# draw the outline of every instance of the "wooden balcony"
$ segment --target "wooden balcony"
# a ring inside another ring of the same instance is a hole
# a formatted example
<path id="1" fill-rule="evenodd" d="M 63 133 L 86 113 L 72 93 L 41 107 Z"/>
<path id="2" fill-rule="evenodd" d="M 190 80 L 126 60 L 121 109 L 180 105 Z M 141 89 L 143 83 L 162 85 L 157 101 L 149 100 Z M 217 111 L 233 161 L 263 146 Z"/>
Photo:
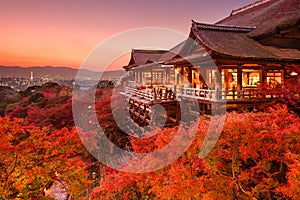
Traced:
<path id="1" fill-rule="evenodd" d="M 130 87 L 126 87 L 123 93 L 124 95 L 139 98 L 139 99 L 151 102 L 160 102 L 173 101 L 179 98 L 191 98 L 206 101 L 232 102 L 245 101 L 260 100 L 264 100 L 282 97 L 282 94 L 278 91 L 257 89 L 237 90 L 216 90 L 193 88 L 186 88 L 182 87 L 174 91 L 165 87 L 161 87 L 148 89 L 135 89 Z"/>
<path id="2" fill-rule="evenodd" d="M 135 89 L 127 86 L 122 94 L 127 96 L 136 97 L 142 100 L 148 101 L 152 103 L 166 102 L 170 101 L 174 101 L 176 98 L 176 96 L 172 90 L 165 87 L 158 87 L 142 89 Z"/>
<path id="3" fill-rule="evenodd" d="M 284 97 L 284 94 L 279 90 L 277 91 L 273 89 L 258 89 L 232 90 L 216 90 L 192 88 L 186 88 L 182 87 L 172 90 L 170 88 L 162 86 L 152 88 L 142 87 L 138 89 L 135 89 L 131 87 L 126 87 L 122 93 L 128 100 L 128 109 L 131 119 L 140 126 L 155 125 L 157 118 L 162 117 L 166 118 L 166 126 L 172 126 L 178 124 L 181 118 L 181 114 L 180 105 L 183 101 L 185 105 L 194 104 L 195 102 L 199 104 L 199 111 L 194 111 L 192 110 L 194 106 L 187 106 L 190 110 L 184 113 L 194 114 L 193 112 L 210 114 L 214 110 L 216 110 L 224 106 L 229 110 L 244 108 L 253 108 L 261 105 L 266 102 L 271 101 L 276 98 Z M 154 106 L 158 104 L 163 107 L 167 113 L 163 114 L 156 110 Z M 299 92 L 292 95 L 299 99 L 300 95 Z"/>
<path id="4" fill-rule="evenodd" d="M 277 97 L 282 97 L 282 94 L 279 92 L 268 90 L 253 89 L 241 90 L 212 90 L 208 89 L 188 88 L 183 88 L 180 90 L 182 91 L 178 93 L 178 96 L 188 98 L 193 98 L 201 100 L 212 101 L 236 102 L 241 101 L 263 100 L 276 98 Z"/>
<path id="5" fill-rule="evenodd" d="M 180 116 L 178 102 L 175 95 L 173 91 L 166 87 L 161 87 L 147 88 L 143 88 L 135 89 L 130 87 L 126 87 L 124 91 L 120 93 L 125 96 L 128 100 L 128 109 L 131 119 L 138 125 L 142 127 L 150 126 L 159 126 L 162 124 L 166 127 L 172 126 L 176 125 L 179 121 Z M 160 112 L 155 106 L 158 104 L 164 108 L 165 112 Z M 133 127 L 128 127 L 131 129 Z"/>
<path id="6" fill-rule="evenodd" d="M 173 86 L 173 90 L 167 87 L 161 86 L 152 88 L 135 89 L 127 86 L 122 94 L 128 97 L 137 99 L 146 103 L 150 104 L 154 104 L 164 102 L 170 102 L 191 99 L 197 100 L 201 103 L 207 104 L 216 103 L 225 103 L 229 109 L 233 105 L 240 105 L 234 107 L 243 107 L 244 104 L 246 108 L 252 105 L 255 106 L 262 102 L 268 102 L 273 100 L 276 98 L 282 98 L 287 95 L 279 88 L 278 90 L 273 89 L 261 88 L 255 88 L 240 90 L 215 90 L 207 89 L 191 88 L 181 87 L 177 88 Z M 297 93 L 288 95 L 293 97 L 291 98 L 300 99 L 300 91 Z"/>

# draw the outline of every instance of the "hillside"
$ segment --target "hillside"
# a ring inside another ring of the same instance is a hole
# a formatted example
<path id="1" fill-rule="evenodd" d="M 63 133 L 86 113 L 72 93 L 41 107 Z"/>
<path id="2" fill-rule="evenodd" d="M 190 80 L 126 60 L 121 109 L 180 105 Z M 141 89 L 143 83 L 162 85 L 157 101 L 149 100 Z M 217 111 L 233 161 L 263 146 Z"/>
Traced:
<path id="1" fill-rule="evenodd" d="M 17 66 L 0 66 L 0 76 L 1 78 L 8 77 L 19 77 L 30 78 L 30 73 L 33 72 L 35 78 L 39 78 L 46 77 L 57 79 L 73 79 L 75 78 L 78 71 L 78 69 L 76 69 L 68 67 L 54 67 L 50 66 L 38 67 L 31 67 L 25 68 Z M 102 79 L 106 79 L 117 78 L 121 76 L 126 72 L 122 70 L 117 70 L 119 71 L 110 71 L 104 72 Z M 83 68 L 82 73 L 86 74 L 87 77 L 96 78 L 97 78 L 100 72 L 91 71 L 91 70 L 84 69 Z"/>

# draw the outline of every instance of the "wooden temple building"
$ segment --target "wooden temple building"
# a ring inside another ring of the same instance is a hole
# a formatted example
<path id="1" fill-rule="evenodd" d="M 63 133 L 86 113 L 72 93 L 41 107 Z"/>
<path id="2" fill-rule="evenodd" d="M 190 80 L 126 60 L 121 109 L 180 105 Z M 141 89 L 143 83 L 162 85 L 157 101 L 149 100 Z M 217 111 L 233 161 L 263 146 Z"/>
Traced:
<path id="1" fill-rule="evenodd" d="M 192 21 L 190 33 L 187 39 L 170 50 L 142 50 L 134 49 L 131 53 L 131 58 L 128 65 L 123 67 L 131 74 L 131 79 L 122 93 L 129 99 L 129 110 L 133 120 L 142 125 L 151 124 L 152 107 L 156 104 L 163 105 L 167 112 L 167 124 L 175 124 L 181 119 L 177 101 L 192 99 L 199 101 L 200 112 L 211 112 L 211 102 L 225 103 L 228 110 L 244 107 L 254 107 L 279 96 L 276 92 L 266 92 L 267 88 L 281 87 L 288 80 L 299 81 L 300 65 L 300 5 L 299 0 L 262 0 L 239 9 L 235 10 L 226 18 L 214 24 L 208 24 Z M 294 96 L 299 98 L 299 92 Z"/>

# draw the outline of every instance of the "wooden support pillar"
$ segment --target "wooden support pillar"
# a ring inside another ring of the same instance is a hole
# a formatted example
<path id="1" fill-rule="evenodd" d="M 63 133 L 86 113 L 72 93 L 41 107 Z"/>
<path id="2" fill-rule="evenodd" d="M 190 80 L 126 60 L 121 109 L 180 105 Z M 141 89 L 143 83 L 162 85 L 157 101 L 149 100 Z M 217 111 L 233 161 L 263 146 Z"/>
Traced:
<path id="1" fill-rule="evenodd" d="M 262 85 L 266 85 L 265 84 L 267 80 L 267 74 L 266 67 L 264 66 L 262 66 L 261 75 L 261 81 Z"/>
<path id="2" fill-rule="evenodd" d="M 181 111 L 179 102 L 176 101 L 176 123 L 179 123 L 181 119 Z"/>
<path id="3" fill-rule="evenodd" d="M 192 66 L 189 66 L 187 67 L 188 71 L 188 80 L 189 84 L 193 85 L 192 84 L 192 80 L 193 82 L 192 77 Z"/>
<path id="4" fill-rule="evenodd" d="M 227 90 L 229 89 L 229 76 L 228 69 L 224 69 L 224 78 L 225 84 L 224 82 L 225 90 Z"/>
<path id="5" fill-rule="evenodd" d="M 216 74 L 217 87 L 220 91 L 222 88 L 222 70 L 221 66 L 216 67 L 218 68 L 218 72 Z"/>
<path id="6" fill-rule="evenodd" d="M 143 70 L 140 70 L 140 81 L 143 85 Z"/>
<path id="7" fill-rule="evenodd" d="M 170 68 L 167 68 L 165 72 L 166 76 L 166 84 L 171 84 L 170 78 L 171 76 L 171 72 Z"/>
<path id="8" fill-rule="evenodd" d="M 140 84 L 141 80 L 140 70 L 137 70 L 137 75 L 138 79 L 137 79 Z"/>
<path id="9" fill-rule="evenodd" d="M 204 69 L 199 68 L 201 69 L 198 71 L 200 71 L 201 81 L 202 85 L 206 84 L 207 81 L 206 76 L 206 70 Z"/>
<path id="10" fill-rule="evenodd" d="M 130 70 L 129 73 L 131 72 L 130 76 L 130 80 L 133 81 L 137 80 L 136 79 L 135 72 L 135 70 Z"/>
<path id="11" fill-rule="evenodd" d="M 173 90 L 174 96 L 178 95 L 177 94 L 177 89 L 176 85 L 174 85 Z"/>
<path id="12" fill-rule="evenodd" d="M 157 99 L 157 88 L 153 88 L 153 101 L 155 102 Z"/>
<path id="13" fill-rule="evenodd" d="M 242 67 L 240 64 L 237 68 L 237 90 L 242 90 Z"/>
<path id="14" fill-rule="evenodd" d="M 164 86 L 165 85 L 167 84 L 167 75 L 166 70 L 163 70 L 162 72 L 162 76 L 163 82 L 162 80 Z"/>
<path id="15" fill-rule="evenodd" d="M 174 77 L 175 81 L 174 79 L 175 85 L 179 85 L 179 75 L 178 68 L 174 67 Z"/>
<path id="16" fill-rule="evenodd" d="M 281 83 L 284 83 L 285 79 L 285 72 L 284 67 L 282 64 L 281 67 L 283 69 L 280 70 L 281 74 Z"/>
<path id="17" fill-rule="evenodd" d="M 163 83 L 164 85 L 168 84 L 168 76 L 167 69 L 166 69 L 164 70 L 163 71 Z"/>
<path id="18" fill-rule="evenodd" d="M 184 67 L 181 67 L 180 70 L 180 84 L 183 85 L 184 81 Z"/>
<path id="19" fill-rule="evenodd" d="M 151 72 L 150 70 L 151 76 L 151 86 L 153 86 L 153 69 L 151 67 Z"/>
<path id="20" fill-rule="evenodd" d="M 176 76 L 175 78 L 176 74 L 175 69 L 174 67 L 170 69 L 169 72 L 169 80 L 170 84 L 175 85 L 176 85 Z"/>

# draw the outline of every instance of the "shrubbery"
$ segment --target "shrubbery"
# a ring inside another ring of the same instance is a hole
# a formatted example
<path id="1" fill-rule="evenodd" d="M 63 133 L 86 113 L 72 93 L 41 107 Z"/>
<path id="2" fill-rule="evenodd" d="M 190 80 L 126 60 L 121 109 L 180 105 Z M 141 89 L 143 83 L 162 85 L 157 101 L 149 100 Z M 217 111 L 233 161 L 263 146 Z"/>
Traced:
<path id="1" fill-rule="evenodd" d="M 75 198 L 81 198 L 79 194 L 83 189 L 98 185 L 91 194 L 92 199 L 237 199 L 300 199 L 300 118 L 288 112 L 288 106 L 278 106 L 276 101 L 262 112 L 235 113 L 227 113 L 222 133 L 215 148 L 203 159 L 199 159 L 199 152 L 209 125 L 207 118 L 200 117 L 196 136 L 190 148 L 177 160 L 172 164 L 162 169 L 152 172 L 140 174 L 125 173 L 103 166 L 87 153 L 80 140 L 75 130 L 72 112 L 72 98 L 69 91 L 55 84 L 49 84 L 45 86 L 30 88 L 22 93 L 22 97 L 3 108 L 7 117 L 0 119 L 0 199 L 25 198 L 42 198 L 45 185 L 59 174 L 59 179 L 68 184 L 68 192 L 73 194 Z M 121 131 L 114 121 L 111 109 L 111 101 L 117 101 L 122 98 L 112 99 L 110 89 L 102 89 L 96 91 L 94 106 L 99 123 L 106 135 L 113 143 L 122 148 L 130 147 L 133 151 L 141 153 L 152 152 L 162 148 L 171 141 L 178 130 L 178 127 L 161 129 L 156 135 L 143 139 L 128 136 Z M 94 185 L 87 178 L 90 174 L 92 166 L 98 168 L 97 177 L 102 177 Z M 87 109 L 92 102 L 88 99 L 76 99 L 74 105 L 84 105 Z M 286 95 L 291 91 L 298 92 L 295 85 L 280 91 Z M 290 98 L 289 104 L 297 107 L 298 103 L 294 101 Z M 87 96 L 93 98 L 93 92 L 87 91 Z M 285 102 L 285 96 L 277 101 Z M 115 106 L 122 106 L 116 102 Z"/>
<path id="2" fill-rule="evenodd" d="M 104 178 L 100 181 L 100 186 L 94 190 L 93 197 L 95 199 L 175 199 L 285 199 L 300 199 L 300 165 L 300 119 L 289 113 L 285 106 L 274 109 L 270 109 L 265 112 L 251 113 L 227 113 L 226 120 L 222 134 L 215 148 L 204 159 L 200 159 L 198 154 L 208 127 L 208 123 L 203 119 L 199 119 L 200 126 L 195 141 L 186 153 L 179 159 L 171 165 L 163 169 L 154 172 L 139 174 L 126 173 L 120 172 L 107 168 Z M 151 140 L 133 141 L 134 150 L 139 151 L 152 151 L 160 147 L 177 130 L 173 129 L 166 129 L 159 133 L 155 140 Z"/>

